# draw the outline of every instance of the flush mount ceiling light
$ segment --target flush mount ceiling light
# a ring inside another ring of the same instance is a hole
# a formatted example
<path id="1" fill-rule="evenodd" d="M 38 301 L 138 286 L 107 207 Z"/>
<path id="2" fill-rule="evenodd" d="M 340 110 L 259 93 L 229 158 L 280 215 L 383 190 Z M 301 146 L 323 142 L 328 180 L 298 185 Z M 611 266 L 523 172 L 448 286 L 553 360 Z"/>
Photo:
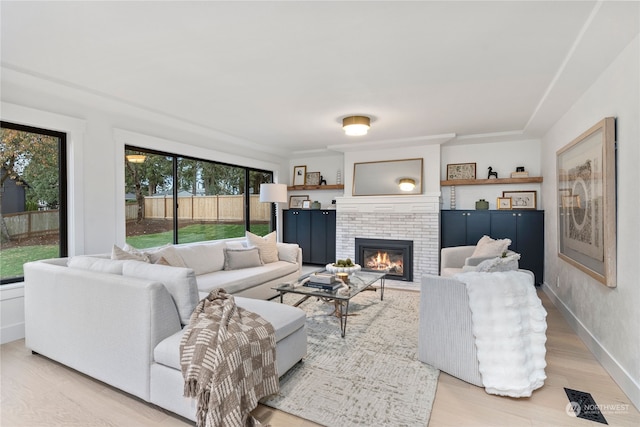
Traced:
<path id="1" fill-rule="evenodd" d="M 351 136 L 359 136 L 366 135 L 370 127 L 370 118 L 365 116 L 350 116 L 343 119 L 343 128 L 346 135 Z"/>
<path id="2" fill-rule="evenodd" d="M 415 187 L 416 184 L 414 179 L 408 178 L 403 178 L 399 180 L 399 186 L 400 190 L 405 191 L 412 191 Z"/>
<path id="3" fill-rule="evenodd" d="M 133 163 L 143 163 L 146 159 L 146 155 L 136 154 L 130 154 L 125 156 L 128 162 Z"/>

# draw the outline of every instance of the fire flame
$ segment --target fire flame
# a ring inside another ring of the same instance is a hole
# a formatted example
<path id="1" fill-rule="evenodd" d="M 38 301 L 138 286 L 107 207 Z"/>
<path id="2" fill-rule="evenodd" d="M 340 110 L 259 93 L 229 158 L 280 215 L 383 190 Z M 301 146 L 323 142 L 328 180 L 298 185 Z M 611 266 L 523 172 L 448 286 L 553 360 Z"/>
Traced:
<path id="1" fill-rule="evenodd" d="M 377 254 L 368 258 L 365 265 L 368 269 L 379 270 L 389 270 L 389 271 L 402 274 L 403 270 L 403 266 L 402 261 L 393 262 L 390 258 L 387 252 L 382 252 L 378 251 Z"/>

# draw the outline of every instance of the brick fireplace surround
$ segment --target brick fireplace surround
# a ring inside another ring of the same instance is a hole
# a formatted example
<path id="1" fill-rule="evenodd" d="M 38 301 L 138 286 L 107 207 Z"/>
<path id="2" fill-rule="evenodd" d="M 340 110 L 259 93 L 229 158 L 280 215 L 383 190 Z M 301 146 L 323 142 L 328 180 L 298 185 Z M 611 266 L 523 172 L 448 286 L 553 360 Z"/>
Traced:
<path id="1" fill-rule="evenodd" d="M 341 259 L 350 258 L 355 259 L 355 237 L 366 238 L 412 240 L 414 244 L 413 282 L 386 281 L 386 287 L 398 287 L 418 290 L 422 274 L 438 274 L 439 242 L 439 195 L 423 195 L 421 196 L 374 196 L 343 197 L 336 199 L 337 218 L 336 231 L 336 258 Z"/>

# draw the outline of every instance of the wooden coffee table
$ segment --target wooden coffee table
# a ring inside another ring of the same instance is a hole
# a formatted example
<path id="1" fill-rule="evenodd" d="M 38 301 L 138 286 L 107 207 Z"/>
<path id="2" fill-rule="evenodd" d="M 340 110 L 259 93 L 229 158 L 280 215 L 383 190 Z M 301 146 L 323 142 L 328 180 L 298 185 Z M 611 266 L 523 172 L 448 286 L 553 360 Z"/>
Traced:
<path id="1" fill-rule="evenodd" d="M 301 285 L 301 283 L 308 275 L 302 276 L 297 282 L 291 283 L 286 283 L 273 288 L 280 293 L 280 302 L 283 303 L 283 296 L 288 293 L 303 295 L 304 296 L 293 305 L 296 307 L 311 297 L 316 297 L 328 301 L 333 301 L 336 306 L 336 316 L 340 318 L 341 335 L 344 339 L 346 332 L 349 304 L 350 299 L 366 289 L 377 290 L 371 286 L 376 282 L 380 280 L 380 299 L 382 302 L 384 295 L 384 289 L 386 272 L 377 272 L 359 271 L 349 276 L 349 288 L 348 292 L 339 290 L 333 291 L 326 291 Z"/>

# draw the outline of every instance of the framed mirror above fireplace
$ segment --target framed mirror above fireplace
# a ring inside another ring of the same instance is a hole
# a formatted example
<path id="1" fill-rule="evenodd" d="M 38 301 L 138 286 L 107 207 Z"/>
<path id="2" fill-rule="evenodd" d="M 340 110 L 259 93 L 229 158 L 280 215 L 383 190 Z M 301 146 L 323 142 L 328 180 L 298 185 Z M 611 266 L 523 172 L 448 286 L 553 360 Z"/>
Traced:
<path id="1" fill-rule="evenodd" d="M 352 192 L 353 196 L 409 195 L 422 194 L 423 168 L 423 158 L 410 159 L 356 163 L 354 164 L 353 187 Z M 409 187 L 401 185 L 405 183 L 412 183 Z"/>

